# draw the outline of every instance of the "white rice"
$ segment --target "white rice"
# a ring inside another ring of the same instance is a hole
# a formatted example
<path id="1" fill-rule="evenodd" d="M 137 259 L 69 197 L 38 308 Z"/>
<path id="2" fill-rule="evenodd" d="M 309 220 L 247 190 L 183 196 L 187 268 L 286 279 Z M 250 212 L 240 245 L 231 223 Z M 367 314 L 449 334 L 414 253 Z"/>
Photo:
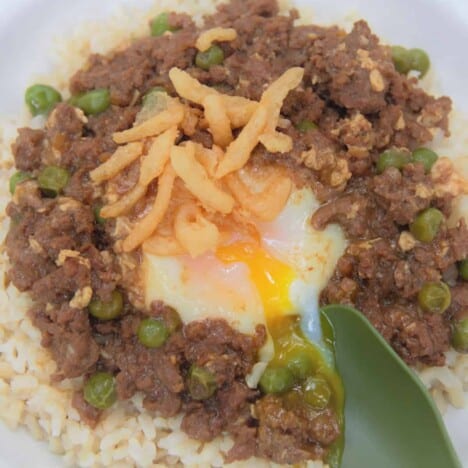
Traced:
<path id="1" fill-rule="evenodd" d="M 155 417 L 143 409 L 141 396 L 137 396 L 127 402 L 120 402 L 107 412 L 94 430 L 80 421 L 78 413 L 71 405 L 72 392 L 81 386 L 81 379 L 69 380 L 51 386 L 49 377 L 55 371 L 55 364 L 48 352 L 40 346 L 41 334 L 31 323 L 26 314 L 30 301 L 27 295 L 20 293 L 10 284 L 0 289 L 0 418 L 13 430 L 23 425 L 37 439 L 46 441 L 51 451 L 62 456 L 65 464 L 72 466 L 91 467 L 109 466 L 118 467 L 150 467 L 179 466 L 198 467 L 223 466 L 223 455 L 232 445 L 232 440 L 225 436 L 207 444 L 192 440 L 180 430 L 181 417 L 167 419 Z M 101 24 L 88 24 L 78 29 L 67 42 L 60 41 L 56 63 L 56 73 L 45 80 L 65 93 L 69 76 L 82 66 L 90 53 L 105 53 L 117 46 L 122 41 L 146 31 L 148 20 L 159 12 L 167 10 L 185 11 L 197 20 L 214 11 L 216 0 L 159 0 L 156 6 L 148 12 L 120 11 L 104 29 Z M 468 390 L 468 356 L 450 351 L 447 355 L 447 366 L 443 368 L 430 368 L 420 371 L 420 377 L 430 390 L 441 410 L 449 403 L 460 408 L 465 405 L 464 391 Z M 4 213 L 9 200 L 8 181 L 13 166 L 10 145 L 15 136 L 15 128 L 25 122 L 10 122 L 4 124 L 0 134 L 0 163 L 2 182 L 0 188 L 0 278 L 4 278 L 9 265 L 2 245 L 8 229 L 8 222 Z M 235 467 L 265 467 L 274 465 L 259 458 L 229 465 Z M 455 145 L 449 146 L 445 143 L 444 151 L 459 154 Z M 306 466 L 319 468 L 324 465 L 320 462 L 311 462 Z M 42 126 L 39 118 L 33 125 Z M 455 134 L 453 141 L 462 142 Z"/>

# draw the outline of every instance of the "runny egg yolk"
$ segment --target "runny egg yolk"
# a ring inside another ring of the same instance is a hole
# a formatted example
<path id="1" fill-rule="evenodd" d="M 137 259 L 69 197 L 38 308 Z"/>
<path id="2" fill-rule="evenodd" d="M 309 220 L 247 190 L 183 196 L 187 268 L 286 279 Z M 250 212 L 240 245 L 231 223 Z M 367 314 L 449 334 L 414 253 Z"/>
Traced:
<path id="1" fill-rule="evenodd" d="M 266 319 L 269 320 L 279 315 L 288 315 L 294 313 L 293 306 L 289 294 L 290 287 L 296 276 L 295 271 L 290 267 L 269 254 L 258 244 L 251 242 L 238 242 L 217 248 L 216 255 L 221 262 L 228 264 L 241 262 L 248 267 L 250 279 L 256 288 L 263 304 Z"/>

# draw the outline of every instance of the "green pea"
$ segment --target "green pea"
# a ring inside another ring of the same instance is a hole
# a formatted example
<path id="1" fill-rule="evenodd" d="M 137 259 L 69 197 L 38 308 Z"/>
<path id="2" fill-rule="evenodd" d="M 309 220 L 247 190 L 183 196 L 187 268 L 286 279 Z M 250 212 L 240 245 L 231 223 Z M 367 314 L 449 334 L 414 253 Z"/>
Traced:
<path id="1" fill-rule="evenodd" d="M 48 166 L 39 173 L 37 180 L 40 188 L 46 196 L 52 197 L 56 197 L 67 186 L 70 176 L 67 170 L 63 168 L 56 166 Z"/>
<path id="2" fill-rule="evenodd" d="M 165 88 L 160 86 L 156 86 L 148 91 L 142 98 L 142 102 L 143 106 L 154 96 L 159 93 L 166 93 L 167 95 L 167 92 Z"/>
<path id="3" fill-rule="evenodd" d="M 451 295 L 449 287 L 444 282 L 429 282 L 424 284 L 418 294 L 418 301 L 421 308 L 428 312 L 441 314 L 447 310 L 451 302 Z"/>
<path id="4" fill-rule="evenodd" d="M 192 365 L 189 371 L 187 382 L 187 387 L 192 398 L 196 400 L 205 400 L 211 397 L 217 391 L 217 383 L 214 374 L 206 368 Z"/>
<path id="5" fill-rule="evenodd" d="M 392 46 L 392 58 L 397 71 L 402 74 L 406 74 L 413 70 L 419 72 L 419 78 L 424 77 L 430 67 L 430 60 L 428 55 L 424 50 L 417 48 L 411 49 L 409 50 L 400 46 Z"/>
<path id="6" fill-rule="evenodd" d="M 183 325 L 183 323 L 178 313 L 175 309 L 168 307 L 164 318 L 164 322 L 166 325 L 170 334 L 172 334 L 177 331 L 181 329 Z"/>
<path id="7" fill-rule="evenodd" d="M 468 281 L 468 259 L 466 259 L 460 262 L 458 267 L 460 276 L 463 280 Z"/>
<path id="8" fill-rule="evenodd" d="M 302 380 L 311 375 L 314 370 L 314 363 L 312 358 L 307 350 L 301 349 L 295 349 L 287 358 L 287 362 L 286 366 L 297 379 Z"/>
<path id="9" fill-rule="evenodd" d="M 92 406 L 99 409 L 106 409 L 112 406 L 117 399 L 116 386 L 114 377 L 110 373 L 104 372 L 98 372 L 89 378 L 84 387 L 84 399 Z"/>
<path id="10" fill-rule="evenodd" d="M 305 403 L 304 396 L 302 390 L 297 388 L 293 388 L 292 390 L 282 395 L 282 400 L 285 408 L 289 410 L 293 410 L 300 409 L 304 408 L 304 401 Z"/>
<path id="11" fill-rule="evenodd" d="M 166 31 L 174 32 L 179 28 L 175 28 L 169 25 L 169 13 L 163 12 L 152 20 L 150 26 L 151 31 L 151 35 L 156 37 L 163 35 Z"/>
<path id="12" fill-rule="evenodd" d="M 137 333 L 138 338 L 141 344 L 149 348 L 158 348 L 162 346 L 167 340 L 170 334 L 168 328 L 164 322 L 161 319 L 147 318 L 140 322 Z"/>
<path id="13" fill-rule="evenodd" d="M 289 390 L 293 387 L 295 381 L 294 377 L 292 373 L 288 368 L 284 367 L 268 367 L 264 372 L 260 380 L 259 384 L 261 389 L 264 393 L 269 394 L 283 393 Z"/>
<path id="14" fill-rule="evenodd" d="M 427 243 L 431 242 L 436 236 L 443 221 L 444 217 L 442 213 L 437 209 L 431 207 L 418 214 L 414 221 L 410 225 L 410 231 L 417 240 Z"/>
<path id="15" fill-rule="evenodd" d="M 304 382 L 303 389 L 303 396 L 306 403 L 313 407 L 317 409 L 324 409 L 328 406 L 331 396 L 331 390 L 327 382 L 323 378 L 319 377 L 310 377 Z"/>
<path id="16" fill-rule="evenodd" d="M 463 319 L 453 324 L 452 337 L 452 345 L 457 351 L 462 352 L 468 352 L 468 319 Z"/>
<path id="17" fill-rule="evenodd" d="M 418 48 L 414 48 L 409 50 L 409 54 L 410 70 L 414 70 L 420 72 L 419 78 L 423 78 L 429 70 L 430 66 L 430 60 L 428 54 L 423 50 Z"/>
<path id="18" fill-rule="evenodd" d="M 391 48 L 392 54 L 392 58 L 395 68 L 399 73 L 403 74 L 407 74 L 411 69 L 411 62 L 409 52 L 406 48 L 399 46 L 394 46 Z"/>
<path id="19" fill-rule="evenodd" d="M 101 213 L 100 215 L 103 205 L 100 203 L 96 204 L 95 204 L 93 208 L 93 212 L 96 223 L 100 225 L 104 225 L 106 221 L 106 219 L 101 217 Z"/>
<path id="20" fill-rule="evenodd" d="M 110 301 L 106 302 L 96 298 L 91 301 L 88 307 L 89 313 L 94 317 L 102 321 L 107 321 L 112 320 L 120 316 L 123 310 L 123 297 L 121 292 L 115 289 L 112 293 Z"/>
<path id="21" fill-rule="evenodd" d="M 27 89 L 25 95 L 25 101 L 30 111 L 33 116 L 40 115 L 47 115 L 53 108 L 56 104 L 62 101 L 62 98 L 60 93 L 52 87 L 47 85 L 36 84 Z"/>
<path id="22" fill-rule="evenodd" d="M 87 115 L 95 115 L 103 112 L 108 109 L 111 103 L 110 95 L 110 91 L 107 89 L 97 89 L 77 95 L 71 97 L 69 101 L 70 104 L 81 109 Z"/>
<path id="23" fill-rule="evenodd" d="M 221 65 L 224 61 L 224 54 L 223 50 L 218 45 L 214 45 L 204 52 L 198 52 L 196 56 L 195 62 L 196 66 L 204 70 L 208 70 L 214 65 Z"/>
<path id="24" fill-rule="evenodd" d="M 313 122 L 309 120 L 303 120 L 296 125 L 296 129 L 302 133 L 306 133 L 312 130 L 314 130 L 318 129 L 318 125 Z"/>
<path id="25" fill-rule="evenodd" d="M 426 173 L 430 172 L 438 157 L 437 153 L 427 148 L 422 147 L 413 151 L 411 159 L 411 162 L 422 163 L 425 169 Z"/>
<path id="26" fill-rule="evenodd" d="M 17 185 L 20 184 L 25 181 L 28 180 L 32 179 L 32 175 L 30 173 L 22 171 L 18 171 L 10 177 L 9 184 L 9 189 L 11 194 L 14 195 L 15 191 Z"/>
<path id="27" fill-rule="evenodd" d="M 405 152 L 393 149 L 388 150 L 380 154 L 376 167 L 378 173 L 383 173 L 387 168 L 392 167 L 402 169 L 410 160 L 409 154 Z"/>

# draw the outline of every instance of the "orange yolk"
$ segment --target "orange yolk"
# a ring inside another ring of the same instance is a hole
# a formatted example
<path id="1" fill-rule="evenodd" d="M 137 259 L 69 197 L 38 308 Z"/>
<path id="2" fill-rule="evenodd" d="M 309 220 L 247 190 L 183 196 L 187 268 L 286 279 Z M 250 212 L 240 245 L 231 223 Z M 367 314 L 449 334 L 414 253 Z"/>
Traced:
<path id="1" fill-rule="evenodd" d="M 221 262 L 226 263 L 243 263 L 248 267 L 251 281 L 256 287 L 263 303 L 266 318 L 269 319 L 279 315 L 287 315 L 293 313 L 293 307 L 289 297 L 289 290 L 291 285 L 295 278 L 295 274 L 294 270 L 269 254 L 255 243 L 243 242 L 237 242 L 232 244 L 218 248 L 216 255 Z"/>

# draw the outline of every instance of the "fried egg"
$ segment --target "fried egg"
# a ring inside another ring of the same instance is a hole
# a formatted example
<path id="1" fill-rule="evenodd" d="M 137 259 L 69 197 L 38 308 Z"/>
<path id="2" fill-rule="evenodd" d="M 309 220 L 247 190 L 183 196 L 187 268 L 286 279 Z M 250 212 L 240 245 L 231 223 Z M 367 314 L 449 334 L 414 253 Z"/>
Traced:
<path id="1" fill-rule="evenodd" d="M 259 242 L 240 239 L 233 234 L 233 240 L 220 247 L 214 252 L 193 258 L 187 255 L 167 257 L 144 253 L 145 301 L 148 306 L 155 300 L 162 301 L 176 309 L 184 322 L 212 318 L 223 318 L 234 328 L 243 333 L 253 333 L 258 324 L 268 325 L 268 321 L 282 315 L 303 315 L 304 328 L 312 341 L 319 343 L 322 337 L 319 316 L 318 304 L 320 291 L 324 288 L 332 274 L 336 264 L 346 247 L 346 241 L 340 226 L 330 224 L 324 231 L 316 231 L 309 220 L 319 205 L 311 190 L 305 188 L 293 190 L 285 207 L 275 221 L 256 223 L 256 229 L 259 234 Z M 259 357 L 264 367 L 274 354 L 272 341 L 268 340 Z"/>

